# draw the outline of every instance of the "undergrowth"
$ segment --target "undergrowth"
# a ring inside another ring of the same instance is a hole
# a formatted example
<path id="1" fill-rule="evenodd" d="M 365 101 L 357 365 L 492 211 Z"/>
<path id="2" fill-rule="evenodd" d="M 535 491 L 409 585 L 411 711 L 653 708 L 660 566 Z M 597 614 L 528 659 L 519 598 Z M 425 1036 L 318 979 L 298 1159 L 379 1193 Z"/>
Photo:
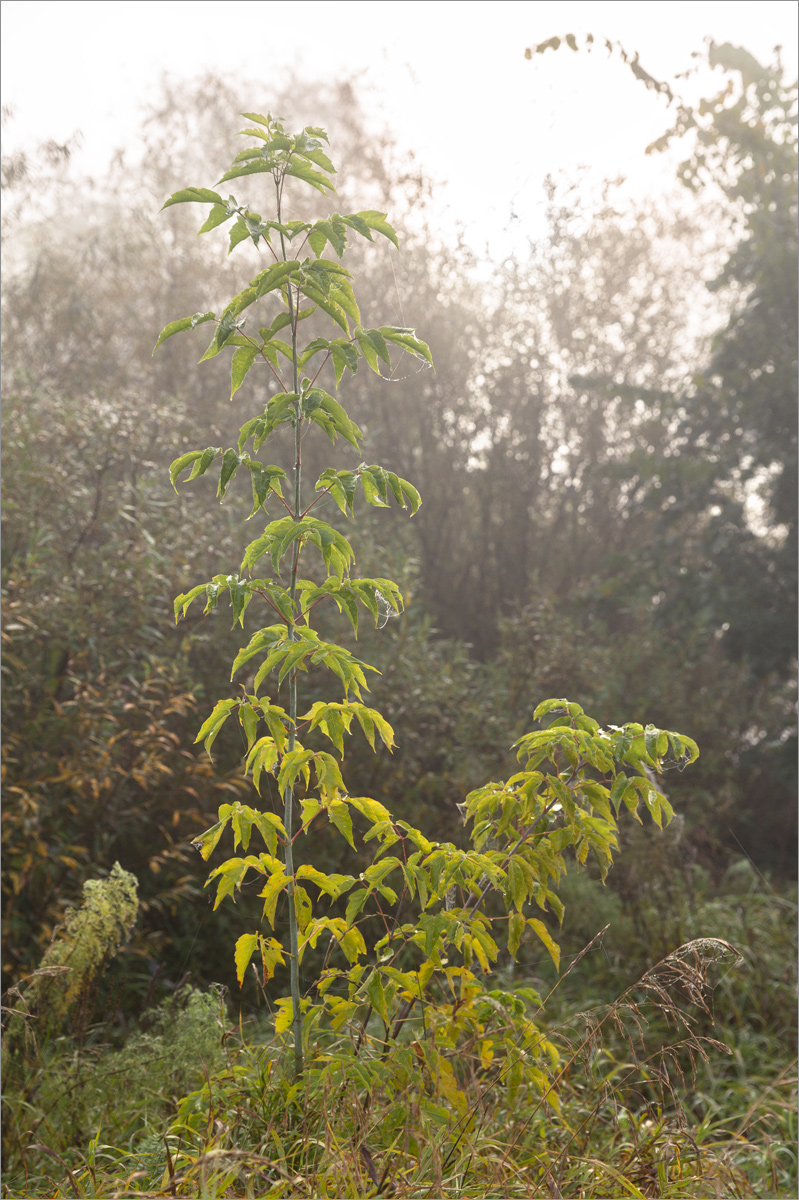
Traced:
<path id="1" fill-rule="evenodd" d="M 531 1015 L 559 1056 L 551 1092 L 544 1097 L 523 1083 L 515 1088 L 485 1048 L 438 1059 L 451 1065 L 452 1079 L 436 1078 L 424 1067 L 426 1043 L 435 1031 L 410 1020 L 403 1040 L 409 1058 L 420 1066 L 404 1079 L 382 1071 L 379 1037 L 358 1049 L 346 1035 L 320 1035 L 299 1083 L 286 1073 L 286 1035 L 275 1037 L 271 1020 L 257 1017 L 235 1026 L 217 995 L 191 991 L 162 1003 L 120 1049 L 102 1045 L 101 1031 L 82 1046 L 65 1037 L 45 1047 L 26 1086 L 15 1093 L 6 1081 L 4 1197 L 397 1197 L 788 1197 L 796 1194 L 796 1052 L 794 895 L 776 892 L 745 864 L 736 864 L 713 892 L 699 897 L 685 920 L 694 936 L 675 952 L 635 975 L 611 1005 L 596 1005 L 596 994 L 625 978 L 612 935 L 618 922 L 621 943 L 629 913 L 569 957 L 558 980 L 539 970 L 501 983 L 488 997 L 497 1035 L 512 1031 L 521 1049 Z M 592 881 L 583 873 L 577 879 L 590 897 Z M 612 910 L 615 895 L 608 887 L 601 892 Z"/>

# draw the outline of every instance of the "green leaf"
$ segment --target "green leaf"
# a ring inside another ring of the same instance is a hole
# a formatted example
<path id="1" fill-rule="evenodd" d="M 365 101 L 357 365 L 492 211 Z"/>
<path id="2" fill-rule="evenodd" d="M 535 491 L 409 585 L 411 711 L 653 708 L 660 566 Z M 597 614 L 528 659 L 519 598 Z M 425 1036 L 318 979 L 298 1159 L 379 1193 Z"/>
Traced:
<path id="1" fill-rule="evenodd" d="M 232 312 L 225 312 L 220 320 L 213 338 L 199 362 L 207 361 L 216 356 L 223 347 L 244 323 L 244 319 L 237 319 Z M 233 345 L 240 344 L 234 341 Z"/>
<path id="2" fill-rule="evenodd" d="M 356 449 L 359 450 L 363 434 L 357 425 L 350 419 L 342 406 L 329 394 L 318 389 L 311 389 L 305 396 L 319 400 L 318 407 L 306 414 L 325 431 L 330 439 L 334 444 L 340 434 Z"/>
<path id="3" fill-rule="evenodd" d="M 430 350 L 427 344 L 415 336 L 415 330 L 389 326 L 382 326 L 379 330 L 387 342 L 392 342 L 416 357 L 425 359 L 432 368 L 434 366 Z"/>
<path id="4" fill-rule="evenodd" d="M 371 504 L 377 506 L 387 506 L 389 490 L 401 508 L 410 508 L 412 517 L 417 512 L 422 502 L 419 494 L 415 487 L 395 474 L 377 465 L 367 466 L 363 463 L 359 469 L 366 499 Z"/>
<path id="5" fill-rule="evenodd" d="M 320 794 L 336 796 L 339 790 L 343 790 L 343 782 L 339 766 L 335 758 L 327 752 L 321 751 L 315 755 L 315 766 Z M 334 799 L 332 803 L 344 803 Z"/>
<path id="6" fill-rule="evenodd" d="M 211 748 L 223 725 L 234 707 L 238 706 L 238 699 L 224 699 L 217 702 L 211 714 L 203 724 L 195 740 L 195 744 L 200 741 L 204 742 L 205 748 L 210 755 Z"/>
<path id="7" fill-rule="evenodd" d="M 638 806 L 639 802 L 635 786 L 635 778 L 627 780 L 627 786 L 623 793 L 622 798 L 625 805 L 639 823 L 643 825 L 638 810 Z"/>
<path id="8" fill-rule="evenodd" d="M 232 805 L 231 816 L 234 844 L 234 850 L 241 846 L 246 850 L 249 846 L 254 814 L 253 809 L 237 801 Z M 242 716 L 242 707 L 239 711 L 240 721 Z"/>
<path id="9" fill-rule="evenodd" d="M 278 365 L 278 352 L 284 356 L 293 366 L 293 354 L 291 346 L 287 343 L 274 337 L 269 343 L 266 343 L 260 347 L 262 353 L 276 368 Z"/>
<path id="10" fill-rule="evenodd" d="M 252 121 L 262 125 L 268 129 L 272 129 L 274 124 L 271 117 L 264 117 L 262 114 L 245 112 L 240 114 L 244 119 Z"/>
<path id="11" fill-rule="evenodd" d="M 347 539 L 327 523 L 312 517 L 306 516 L 297 521 L 290 516 L 271 522 L 262 535 L 246 548 L 241 570 L 249 569 L 265 555 L 269 554 L 275 572 L 279 571 L 281 561 L 295 541 L 309 541 L 319 549 L 329 572 L 342 577 L 352 564 L 353 552 Z"/>
<path id="12" fill-rule="evenodd" d="M 568 711 L 569 702 L 564 699 L 549 699 L 539 704 L 534 711 L 533 718 L 536 721 L 541 721 L 543 717 L 552 713 L 560 714 Z"/>
<path id="13" fill-rule="evenodd" d="M 316 884 L 318 888 L 333 900 L 350 890 L 356 881 L 354 877 L 349 875 L 323 873 L 311 865 L 301 865 L 297 870 L 296 879 L 307 879 Z"/>
<path id="14" fill-rule="evenodd" d="M 206 595 L 206 603 L 203 615 L 206 615 L 217 607 L 218 599 L 221 588 L 220 582 L 217 582 L 215 576 L 215 580 L 207 583 L 205 587 Z"/>
<path id="15" fill-rule="evenodd" d="M 609 799 L 615 810 L 616 814 L 618 814 L 624 794 L 629 784 L 629 778 L 623 773 L 619 773 L 615 778 L 610 792 Z"/>
<path id="16" fill-rule="evenodd" d="M 348 279 L 340 276 L 329 283 L 329 299 L 345 311 L 356 323 L 360 326 L 360 313 L 352 285 Z"/>
<path id="17" fill-rule="evenodd" d="M 401 478 L 399 481 L 403 498 L 402 507 L 406 507 L 405 501 L 407 500 L 411 518 L 415 515 L 422 503 L 421 497 L 415 487 Z"/>
<path id="18" fill-rule="evenodd" d="M 382 377 L 378 360 L 378 356 L 371 339 L 362 331 L 356 331 L 355 337 L 361 353 L 366 360 L 370 368 L 376 373 Z"/>
<path id="19" fill-rule="evenodd" d="M 286 169 L 286 174 L 300 179 L 309 184 L 324 195 L 336 190 L 331 180 L 322 172 L 314 170 L 305 163 L 292 158 Z"/>
<path id="20" fill-rule="evenodd" d="M 312 797 L 302 799 L 301 805 L 302 815 L 301 824 L 303 829 L 307 832 L 307 828 L 322 809 L 322 804 L 317 798 Z"/>
<path id="21" fill-rule="evenodd" d="M 380 973 L 375 969 L 370 976 L 365 985 L 365 992 L 375 1010 L 384 1022 L 389 1025 L 390 1021 L 385 994 Z"/>
<path id="22" fill-rule="evenodd" d="M 229 219 L 232 214 L 228 212 L 227 206 L 222 204 L 214 204 L 207 219 L 203 224 L 198 232 L 198 236 L 215 228 Z"/>
<path id="23" fill-rule="evenodd" d="M 230 575 L 225 578 L 225 583 L 229 591 L 231 606 L 233 610 L 233 622 L 231 628 L 234 628 L 237 622 L 243 629 L 243 620 L 244 614 L 252 598 L 252 593 L 249 583 L 245 580 L 240 579 L 237 575 Z"/>
<path id="24" fill-rule="evenodd" d="M 251 419 L 241 427 L 238 443 L 240 453 L 252 437 L 254 450 L 256 453 L 279 424 L 295 420 L 298 396 L 293 393 L 278 393 L 269 400 L 265 415 Z M 260 349 L 266 354 L 270 347 L 264 344 Z M 276 357 L 270 360 L 276 365 Z"/>
<path id="25" fill-rule="evenodd" d="M 223 347 L 243 324 L 243 320 L 239 319 L 235 308 L 230 308 L 224 312 L 217 327 L 216 338 L 216 342 L 217 352 Z M 251 297 L 254 301 L 255 296 Z"/>
<path id="26" fill-rule="evenodd" d="M 507 945 L 509 954 L 515 959 L 521 940 L 522 935 L 526 925 L 526 921 L 521 912 L 514 912 L 509 916 L 508 931 L 508 940 Z"/>
<path id="27" fill-rule="evenodd" d="M 356 338 L 360 348 L 369 365 L 376 373 L 381 374 L 378 359 L 383 361 L 389 369 L 391 368 L 390 355 L 385 339 L 378 330 L 370 329 L 356 331 Z"/>
<path id="28" fill-rule="evenodd" d="M 277 854 L 277 842 L 279 837 L 284 844 L 287 839 L 285 829 L 281 820 L 276 814 L 260 812 L 256 810 L 250 810 L 253 824 L 261 834 L 271 856 L 275 858 Z"/>
<path id="29" fill-rule="evenodd" d="M 438 957 L 438 947 L 448 923 L 448 914 L 444 913 L 422 914 L 418 923 L 421 940 L 426 958 L 436 961 Z"/>
<path id="30" fill-rule="evenodd" d="M 306 297 L 330 316 L 343 330 L 349 337 L 349 326 L 346 312 L 342 306 L 326 294 L 322 289 L 310 282 L 304 282 L 302 290 Z"/>
<path id="31" fill-rule="evenodd" d="M 234 351 L 231 362 L 231 389 L 230 398 L 232 399 L 244 380 L 254 361 L 258 351 L 255 345 L 239 347 Z"/>
<path id="32" fill-rule="evenodd" d="M 383 883 L 387 875 L 394 871 L 402 868 L 402 862 L 394 856 L 388 856 L 374 863 L 366 869 L 361 877 L 371 885 L 377 887 Z"/>
<path id="33" fill-rule="evenodd" d="M 247 741 L 247 747 L 248 753 L 255 741 L 258 722 L 258 716 L 250 704 L 242 704 L 239 709 L 239 720 L 244 730 Z"/>
<path id="34" fill-rule="evenodd" d="M 339 944 L 350 964 L 354 964 L 358 963 L 359 959 L 367 954 L 366 944 L 360 930 L 353 928 L 347 930 L 341 939 Z M 355 973 L 351 971 L 350 973 L 351 977 Z M 360 972 L 364 969 L 360 967 Z"/>
<path id="35" fill-rule="evenodd" d="M 391 821 L 391 815 L 388 809 L 380 802 L 368 797 L 349 797 L 349 804 L 362 814 L 374 825 L 380 825 Z M 428 853 L 432 848 L 432 844 L 425 842 Z"/>
<path id="36" fill-rule="evenodd" d="M 221 448 L 209 448 L 203 451 L 193 451 L 185 453 L 171 463 L 169 470 L 171 483 L 177 493 L 176 483 L 179 476 L 188 465 L 194 464 L 191 474 L 185 482 L 195 478 L 206 471 L 213 461 L 221 452 Z"/>
<path id="37" fill-rule="evenodd" d="M 259 668 L 254 679 L 253 686 L 253 691 L 256 693 L 266 677 L 283 659 L 283 647 L 278 647 L 269 654 L 266 657 Z"/>
<path id="38" fill-rule="evenodd" d="M 694 740 L 686 736 L 670 732 L 668 735 L 677 761 L 682 765 L 688 765 L 696 760 L 699 756 L 699 748 Z"/>
<path id="39" fill-rule="evenodd" d="M 174 607 L 175 620 L 177 624 L 181 616 L 185 616 L 188 609 L 194 599 L 201 595 L 206 594 L 206 584 L 200 584 L 185 594 L 181 594 L 175 598 Z"/>
<path id="40" fill-rule="evenodd" d="M 346 228 L 341 220 L 332 219 L 316 221 L 309 235 L 308 241 L 317 257 L 321 255 L 328 240 L 340 259 L 347 245 Z"/>
<path id="41" fill-rule="evenodd" d="M 162 343 L 170 337 L 177 333 L 196 328 L 198 325 L 215 319 L 215 313 L 211 312 L 204 313 L 196 313 L 189 317 L 184 318 L 171 322 L 162 330 L 154 347 L 153 354 Z"/>
<path id="42" fill-rule="evenodd" d="M 522 864 L 516 856 L 510 860 L 507 870 L 507 883 L 509 894 L 519 913 L 521 913 L 527 898 L 527 885 Z"/>
<path id="43" fill-rule="evenodd" d="M 295 151 L 311 161 L 316 165 L 321 167 L 326 171 L 332 174 L 337 173 L 335 167 L 327 156 L 322 150 L 317 147 L 308 149 L 300 149 L 302 139 L 298 139 Z"/>
<path id="44" fill-rule="evenodd" d="M 281 468 L 273 465 L 265 466 L 257 461 L 245 460 L 245 465 L 250 469 L 252 485 L 253 505 L 247 519 L 251 519 L 260 510 L 266 511 L 265 502 L 270 490 L 279 496 L 283 495 L 279 480 L 286 478 L 285 471 Z M 289 613 L 281 609 L 284 615 L 289 619 Z"/>
<path id="45" fill-rule="evenodd" d="M 362 465 L 360 469 L 361 480 L 367 502 L 374 506 L 388 507 L 388 489 L 385 470 L 378 466 L 368 466 Z"/>
<path id="46" fill-rule="evenodd" d="M 357 371 L 358 363 L 358 356 L 356 351 L 349 342 L 339 339 L 334 339 L 330 344 L 334 367 L 337 387 L 346 368 L 353 374 Z"/>
<path id="47" fill-rule="evenodd" d="M 275 625 L 260 630 L 253 635 L 246 647 L 241 648 L 234 659 L 231 675 L 231 679 L 240 668 L 245 663 L 257 654 L 274 649 L 285 641 L 287 633 L 285 625 Z"/>
<path id="48" fill-rule="evenodd" d="M 289 787 L 293 787 L 297 779 L 301 775 L 307 788 L 310 776 L 310 763 L 314 757 L 313 752 L 304 749 L 297 745 L 294 750 L 287 752 L 284 756 L 280 768 L 278 779 L 278 788 L 283 796 Z"/>
<path id="49" fill-rule="evenodd" d="M 635 777 L 630 782 L 630 791 L 635 790 L 640 794 L 649 813 L 658 828 L 662 828 L 661 802 L 664 798 L 660 792 L 645 777 Z"/>
<path id="50" fill-rule="evenodd" d="M 238 178 L 258 173 L 273 172 L 275 164 L 268 160 L 262 159 L 231 168 L 220 178 L 219 183 L 226 182 Z"/>
<path id="51" fill-rule="evenodd" d="M 235 247 L 250 236 L 250 232 L 243 217 L 239 215 L 230 232 L 230 240 L 228 254 L 230 254 Z"/>
<path id="52" fill-rule="evenodd" d="M 174 193 L 163 205 L 161 211 L 170 206 L 180 203 L 194 202 L 209 203 L 225 206 L 225 200 L 216 192 L 210 189 L 190 187 Z"/>
<path id="53" fill-rule="evenodd" d="M 387 222 L 386 214 L 373 210 L 364 210 L 355 215 L 370 229 L 380 233 L 391 241 L 399 251 L 399 244 L 396 233 L 392 226 Z"/>
<path id="54" fill-rule="evenodd" d="M 356 214 L 343 215 L 333 213 L 331 219 L 339 221 L 348 227 L 354 230 L 370 241 L 373 241 L 369 227 L 361 217 Z"/>
<path id="55" fill-rule="evenodd" d="M 261 713 L 266 721 L 279 753 L 284 753 L 288 734 L 288 730 L 292 727 L 292 720 L 282 707 L 273 704 L 268 700 L 260 700 Z"/>
<path id="56" fill-rule="evenodd" d="M 353 515 L 353 508 L 354 498 L 359 478 L 358 473 L 347 470 L 336 471 L 329 467 L 320 476 L 316 484 L 316 490 L 326 489 L 336 501 L 342 513 Z"/>
<path id="57" fill-rule="evenodd" d="M 200 852 L 203 859 L 207 861 L 218 843 L 230 820 L 231 805 L 222 805 L 219 810 L 220 819 L 216 824 L 192 841 L 192 846 Z"/>
<path id="58" fill-rule="evenodd" d="M 259 274 L 251 281 L 250 286 L 256 290 L 256 299 L 285 285 L 287 279 L 300 268 L 298 259 L 276 263 Z"/>
<path id="59" fill-rule="evenodd" d="M 338 799 L 331 801 L 328 811 L 329 817 L 331 821 L 348 842 L 354 850 L 355 846 L 353 836 L 352 819 L 347 805 L 343 800 Z"/>
<path id="60" fill-rule="evenodd" d="M 607 822 L 613 823 L 613 814 L 610 806 L 608 789 L 596 783 L 584 783 L 579 786 L 579 791 Z"/>
<path id="61" fill-rule="evenodd" d="M 285 648 L 283 663 L 280 669 L 278 677 L 278 684 L 280 684 L 287 675 L 292 673 L 303 665 L 304 659 L 313 652 L 314 646 L 306 642 L 301 642 L 290 645 Z"/>
<path id="62" fill-rule="evenodd" d="M 649 724 L 645 729 L 645 744 L 646 752 L 658 767 L 661 759 L 668 749 L 668 738 L 666 733 Z"/>
<path id="63" fill-rule="evenodd" d="M 248 148 L 236 154 L 233 160 L 234 164 L 240 162 L 264 158 L 264 146 L 260 146 L 253 148 Z M 266 140 L 266 135 L 254 130 L 239 131 L 242 134 L 247 134 L 257 136 Z"/>
<path id="64" fill-rule="evenodd" d="M 362 910 L 373 890 L 369 888 L 364 888 L 352 893 L 347 906 L 345 919 L 347 926 L 352 926 L 355 919 Z"/>
<path id="65" fill-rule="evenodd" d="M 220 499 L 224 498 L 227 487 L 230 481 L 233 477 L 244 458 L 231 448 L 225 451 L 223 457 L 219 484 L 217 494 Z"/>
<path id="66" fill-rule="evenodd" d="M 308 713 L 304 714 L 301 720 L 309 722 L 309 732 L 318 727 L 331 741 L 343 756 L 343 734 L 349 730 L 353 714 L 349 705 L 335 704 L 327 704 L 320 701 L 314 703 Z"/>
<path id="67" fill-rule="evenodd" d="M 241 215 L 246 229 L 254 245 L 258 245 L 259 238 L 263 236 L 269 241 L 269 233 L 268 235 L 269 222 L 262 222 L 258 214 L 252 213 L 248 211 Z"/>
<path id="68" fill-rule="evenodd" d="M 263 328 L 258 331 L 263 341 L 268 341 L 278 332 L 282 329 L 291 324 L 291 318 L 289 312 L 282 312 L 276 317 L 268 328 Z M 306 315 L 313 310 L 304 310 Z"/>
<path id="69" fill-rule="evenodd" d="M 308 239 L 308 243 L 314 253 L 317 257 L 321 256 L 327 243 L 327 236 L 324 231 L 316 226 L 309 232 Z"/>
<path id="70" fill-rule="evenodd" d="M 234 857 L 229 859 L 210 873 L 206 882 L 206 887 L 213 879 L 217 880 L 217 890 L 214 905 L 214 911 L 227 896 L 231 896 L 235 902 L 234 890 L 240 890 L 249 869 L 254 868 L 263 874 L 265 869 L 261 861 L 253 856 L 249 856 L 245 859 Z"/>
<path id="71" fill-rule="evenodd" d="M 474 928 L 474 932 L 468 939 L 471 949 L 476 955 L 485 974 L 489 974 L 491 970 L 491 961 L 495 961 L 498 956 L 498 946 L 483 927 L 478 925 Z"/>
<path id="72" fill-rule="evenodd" d="M 391 752 L 394 746 L 394 739 L 393 730 L 391 726 L 380 713 L 361 704 L 353 704 L 352 707 L 359 722 L 373 750 L 375 749 L 374 732 L 375 727 L 383 742 Z"/>

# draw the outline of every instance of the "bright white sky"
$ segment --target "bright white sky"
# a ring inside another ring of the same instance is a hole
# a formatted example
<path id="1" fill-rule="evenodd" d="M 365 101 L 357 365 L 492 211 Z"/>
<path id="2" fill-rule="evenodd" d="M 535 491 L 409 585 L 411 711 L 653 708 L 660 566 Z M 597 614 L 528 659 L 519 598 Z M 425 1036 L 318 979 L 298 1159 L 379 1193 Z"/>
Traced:
<path id="1" fill-rule="evenodd" d="M 113 150 L 134 138 L 142 106 L 156 98 L 162 72 L 186 79 L 207 70 L 269 80 L 270 66 L 289 64 L 309 78 L 344 78 L 361 71 L 380 119 L 435 177 L 448 182 L 439 192 L 443 207 L 466 225 L 475 249 L 503 253 L 509 242 L 490 231 L 506 226 L 512 209 L 521 220 L 515 226 L 534 236 L 542 209 L 543 176 L 588 165 L 599 179 L 625 173 L 639 191 L 664 186 L 664 168 L 643 162 L 644 146 L 668 127 L 670 114 L 663 100 L 637 84 L 619 58 L 596 48 L 590 56 L 562 49 L 525 61 L 524 47 L 569 32 L 619 40 L 657 78 L 669 78 L 691 66 L 690 52 L 702 49 L 705 36 L 743 46 L 764 62 L 781 43 L 786 67 L 796 75 L 798 7 L 793 0 L 649 0 L 645 3 L 572 0 L 394 0 L 343 2 L 336 0 L 113 0 L 2 0 L 2 103 L 15 113 L 3 134 L 7 152 L 53 138 L 61 142 L 80 129 L 84 139 L 79 165 L 99 173 Z M 712 85 L 706 76 L 698 94 L 708 94 Z"/>

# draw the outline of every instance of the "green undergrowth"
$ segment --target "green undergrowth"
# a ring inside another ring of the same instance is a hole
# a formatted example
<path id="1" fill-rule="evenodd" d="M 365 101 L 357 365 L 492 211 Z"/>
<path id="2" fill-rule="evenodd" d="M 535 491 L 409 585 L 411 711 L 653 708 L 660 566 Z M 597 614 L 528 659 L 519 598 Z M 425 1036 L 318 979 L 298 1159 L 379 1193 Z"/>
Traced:
<path id="1" fill-rule="evenodd" d="M 65 1171 L 71 1162 L 90 1163 L 92 1158 L 91 1138 L 131 1148 L 151 1129 L 166 1123 L 179 1097 L 202 1078 L 202 1072 L 222 1069 L 226 1060 L 221 1045 L 224 1009 L 219 993 L 187 988 L 143 1014 L 138 1026 L 119 1047 L 112 1022 L 73 1034 L 61 1033 L 37 1042 L 30 1037 L 24 1050 L 4 1048 L 3 1093 L 3 1130 L 4 1196 L 42 1196 L 59 1194 L 50 1178 L 51 1171 Z M 75 1194 L 69 1183 L 67 1194 Z"/>
<path id="2" fill-rule="evenodd" d="M 331 1028 L 317 1030 L 306 1046 L 307 1070 L 295 1083 L 287 1034 L 278 1035 L 266 1014 L 236 1025 L 217 994 L 191 991 L 160 1004 L 120 1048 L 104 1044 L 101 1030 L 82 1045 L 65 1036 L 46 1044 L 24 1080 L 6 1075 L 4 1197 L 114 1196 L 269 1197 L 785 1197 L 796 1195 L 796 964 L 795 894 L 774 889 L 743 861 L 730 869 L 718 887 L 683 893 L 683 910 L 670 913 L 684 937 L 670 954 L 642 966 L 648 948 L 635 941 L 632 917 L 609 886 L 604 889 L 585 872 L 566 878 L 563 891 L 574 922 L 564 921 L 561 976 L 538 964 L 521 962 L 499 973 L 481 1011 L 481 1037 L 454 1045 L 450 1030 L 411 1020 L 388 1054 L 375 1016 L 361 1045 Z M 511 1034 L 522 1058 L 531 1030 L 551 1048 L 552 1087 L 535 1088 L 528 1073 L 514 1081 L 513 1055 L 491 1054 Z M 658 888 L 639 914 L 658 928 Z M 592 912 L 598 918 L 594 936 L 581 944 Z"/>

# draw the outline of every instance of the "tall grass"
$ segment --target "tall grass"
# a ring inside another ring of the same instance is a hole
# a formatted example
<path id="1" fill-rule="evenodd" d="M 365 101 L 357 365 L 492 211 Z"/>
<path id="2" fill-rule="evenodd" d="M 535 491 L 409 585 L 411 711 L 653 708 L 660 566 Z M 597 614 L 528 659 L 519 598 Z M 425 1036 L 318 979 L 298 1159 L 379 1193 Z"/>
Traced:
<path id="1" fill-rule="evenodd" d="M 561 1054 L 552 1089 L 537 1093 L 514 1085 L 512 1063 L 496 1066 L 477 1049 L 450 1062 L 461 1100 L 427 1070 L 420 1051 L 425 1031 L 408 1023 L 407 1046 L 419 1069 L 401 1084 L 353 1048 L 345 1033 L 319 1038 L 302 1081 L 293 1082 L 287 1047 L 265 1019 L 231 1031 L 216 998 L 191 994 L 182 1006 L 160 1007 L 148 1031 L 140 1030 L 119 1049 L 54 1042 L 40 1058 L 36 1086 L 6 1097 L 12 1140 L 2 1195 L 25 1197 L 340 1197 L 720 1197 L 790 1197 L 797 1195 L 795 932 L 793 892 L 777 892 L 747 868 L 736 866 L 712 895 L 697 895 L 680 920 L 696 935 L 632 979 L 609 1004 L 596 1005 L 598 965 L 603 988 L 624 975 L 617 958 L 598 950 L 610 931 L 577 953 L 545 999 L 546 1034 Z M 518 989 L 543 980 L 517 979 Z M 82 1096 L 76 1124 L 74 1094 Z M 94 1120 L 93 1136 L 79 1139 Z"/>

